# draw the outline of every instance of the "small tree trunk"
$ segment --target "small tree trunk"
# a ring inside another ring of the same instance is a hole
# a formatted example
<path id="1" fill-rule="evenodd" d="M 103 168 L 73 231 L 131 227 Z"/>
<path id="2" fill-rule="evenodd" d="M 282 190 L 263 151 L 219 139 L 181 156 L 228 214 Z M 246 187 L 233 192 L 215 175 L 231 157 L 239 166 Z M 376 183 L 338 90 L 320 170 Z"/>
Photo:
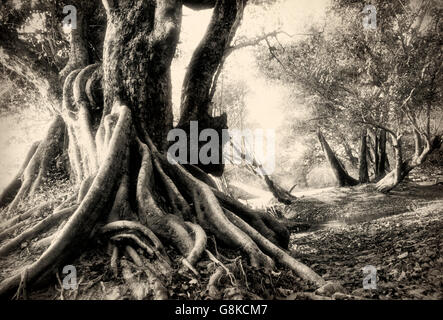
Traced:
<path id="1" fill-rule="evenodd" d="M 378 191 L 386 193 L 394 188 L 408 175 L 411 170 L 420 165 L 424 162 L 429 154 L 440 147 L 442 145 L 442 141 L 441 137 L 437 136 L 431 142 L 428 138 L 424 136 L 425 141 L 425 145 L 422 151 L 419 156 L 414 158 L 403 161 L 402 156 L 401 140 L 401 136 L 393 137 L 393 145 L 395 153 L 395 168 L 381 180 L 376 185 Z"/>
<path id="2" fill-rule="evenodd" d="M 360 145 L 359 167 L 359 182 L 361 183 L 365 183 L 369 182 L 368 168 L 367 159 L 367 130 L 363 129 L 361 134 Z"/>
<path id="3" fill-rule="evenodd" d="M 376 181 L 380 180 L 382 178 L 386 175 L 386 171 L 389 166 L 386 150 L 387 135 L 385 130 L 380 131 L 378 147 L 377 151 L 379 160 L 378 165 L 376 172 Z"/>
<path id="4" fill-rule="evenodd" d="M 350 162 L 355 169 L 359 163 L 359 159 L 358 159 L 353 155 L 352 150 L 350 146 L 347 141 L 346 142 L 344 135 L 343 137 L 343 142 L 342 144 L 346 153 L 347 156 Z"/>
<path id="5" fill-rule="evenodd" d="M 319 129 L 317 134 L 323 150 L 332 170 L 334 175 L 338 182 L 340 187 L 347 186 L 354 186 L 360 183 L 349 175 L 342 164 L 336 156 L 325 139 L 323 135 Z"/>
<path id="6" fill-rule="evenodd" d="M 402 149 L 401 140 L 401 136 L 400 136 L 396 138 L 393 138 L 393 145 L 395 157 L 395 161 L 394 178 L 394 182 L 396 186 L 401 180 L 403 170 L 404 171 L 402 167 L 403 161 Z"/>
<path id="7" fill-rule="evenodd" d="M 380 168 L 380 152 L 379 154 L 380 143 L 379 138 L 377 133 L 377 129 L 374 129 L 373 135 L 374 147 L 374 167 L 375 175 L 377 178 L 380 174 L 379 170 Z"/>
<path id="8" fill-rule="evenodd" d="M 413 159 L 418 159 L 422 151 L 423 145 L 421 137 L 419 132 L 418 132 L 415 128 L 413 132 L 414 140 L 414 154 Z"/>

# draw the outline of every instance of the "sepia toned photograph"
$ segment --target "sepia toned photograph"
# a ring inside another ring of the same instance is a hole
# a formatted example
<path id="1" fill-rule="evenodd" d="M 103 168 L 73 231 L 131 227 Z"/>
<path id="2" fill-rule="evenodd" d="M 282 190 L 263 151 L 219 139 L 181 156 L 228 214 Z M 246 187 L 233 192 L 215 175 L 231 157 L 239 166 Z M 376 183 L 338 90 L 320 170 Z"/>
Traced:
<path id="1" fill-rule="evenodd" d="M 0 0 L 0 300 L 169 300 L 162 307 L 165 319 L 245 318 L 279 319 L 274 312 L 291 309 L 290 301 L 443 300 L 443 49 L 443 2 L 435 0 Z"/>

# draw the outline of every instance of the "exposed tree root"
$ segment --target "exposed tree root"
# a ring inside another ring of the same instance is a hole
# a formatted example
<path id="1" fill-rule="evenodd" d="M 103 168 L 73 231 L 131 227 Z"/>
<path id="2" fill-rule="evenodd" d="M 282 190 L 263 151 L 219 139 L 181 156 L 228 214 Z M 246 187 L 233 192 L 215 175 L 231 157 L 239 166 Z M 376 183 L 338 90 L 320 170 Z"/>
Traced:
<path id="1" fill-rule="evenodd" d="M 289 233 L 286 227 L 273 217 L 266 212 L 254 210 L 250 208 L 238 201 L 216 190 L 212 190 L 224 208 L 236 213 L 239 216 L 260 232 L 264 236 L 276 244 L 286 249 L 289 243 Z"/>
<path id="2" fill-rule="evenodd" d="M 198 261 L 206 247 L 207 238 L 206 234 L 201 226 L 186 221 L 186 225 L 190 228 L 191 232 L 194 236 L 194 246 L 186 257 L 185 259 L 193 266 Z"/>
<path id="3" fill-rule="evenodd" d="M 15 294 L 12 298 L 13 300 L 16 299 L 20 299 L 21 297 L 25 300 L 29 299 L 28 298 L 27 287 L 28 273 L 28 269 L 26 268 L 25 267 L 23 271 L 21 274 L 20 282 L 18 286 L 18 288 Z"/>
<path id="4" fill-rule="evenodd" d="M 231 281 L 231 285 L 235 285 L 235 279 L 233 275 L 227 266 L 226 266 L 213 255 L 209 250 L 205 250 L 210 260 L 214 262 L 216 264 L 227 274 Z"/>
<path id="5" fill-rule="evenodd" d="M 59 211 L 58 211 L 51 214 L 46 218 L 32 227 L 26 230 L 16 237 L 8 242 L 0 248 L 0 257 L 5 256 L 18 247 L 25 241 L 33 238 L 39 234 L 48 230 L 54 226 L 62 220 L 67 218 L 76 210 L 78 206 L 76 205 Z"/>
<path id="6" fill-rule="evenodd" d="M 28 196 L 32 196 L 44 180 L 50 176 L 51 170 L 53 173 L 55 167 L 57 167 L 56 159 L 59 159 L 62 153 L 62 144 L 65 127 L 63 120 L 60 116 L 56 116 L 51 125 L 46 136 L 40 144 L 39 144 L 29 162 L 21 175 L 21 185 L 12 201 L 9 205 L 8 210 L 9 213 L 14 212 L 21 200 Z"/>
<path id="7" fill-rule="evenodd" d="M 97 231 L 110 242 L 111 269 L 115 276 L 119 276 L 119 263 L 121 267 L 121 274 L 130 288 L 134 298 L 141 299 L 148 297 L 163 299 L 168 298 L 166 285 L 170 280 L 173 269 L 163 243 L 173 245 L 181 255 L 182 271 L 189 270 L 198 278 L 199 274 L 195 266 L 206 249 L 208 233 L 215 235 L 218 240 L 231 247 L 240 249 L 246 254 L 251 265 L 269 270 L 274 267 L 274 259 L 292 270 L 304 279 L 311 281 L 319 288 L 326 282 L 312 270 L 290 256 L 283 248 L 288 248 L 289 232 L 278 220 L 265 212 L 253 210 L 213 188 L 210 177 L 198 168 L 192 169 L 193 175 L 180 165 L 169 163 L 165 156 L 159 153 L 148 137 L 145 137 L 146 144 L 135 138 L 129 109 L 117 102 L 103 121 L 103 158 L 97 172 L 93 174 L 93 163 L 81 155 L 92 152 L 80 152 L 81 163 L 90 163 L 82 167 L 82 178 L 78 193 L 66 201 L 44 220 L 0 248 L 0 255 L 8 253 L 24 241 L 47 229 L 72 214 L 71 218 L 54 234 L 42 239 L 33 249 L 49 246 L 39 259 L 28 267 L 26 273 L 28 283 L 34 285 L 79 251 Z M 16 275 L 0 283 L 0 295 L 10 294 L 20 284 L 21 274 Z M 88 67 L 82 71 L 71 73 L 66 80 L 85 83 L 85 74 L 92 74 L 94 68 Z M 207 250 L 208 257 L 229 277 L 233 275 L 228 268 Z M 215 293 L 220 271 L 216 271 L 208 290 Z M 73 207 L 63 208 L 74 199 L 78 203 Z M 130 166 L 130 159 L 140 161 L 136 166 Z M 130 188 L 130 181 L 136 181 L 136 188 Z M 120 258 L 121 253 L 134 262 Z M 76 105 L 87 104 L 83 101 L 77 101 Z M 140 255 L 134 248 L 141 248 Z"/>
<path id="8" fill-rule="evenodd" d="M 128 234 L 128 232 L 134 232 L 139 234 L 147 240 L 151 242 L 151 244 L 146 244 L 146 242 L 142 241 L 137 237 L 144 245 L 148 247 L 157 258 L 165 260 L 169 265 L 171 262 L 163 245 L 156 235 L 148 228 L 141 224 L 133 221 L 127 221 L 121 220 L 119 221 L 111 222 L 102 228 L 101 231 L 104 234 L 113 233 L 121 235 L 122 234 Z"/>
<path id="9" fill-rule="evenodd" d="M 190 172 L 194 177 L 207 184 L 210 186 L 215 185 L 211 189 L 214 194 L 220 202 L 221 206 L 237 214 L 259 231 L 261 233 L 276 244 L 282 246 L 283 248 L 287 248 L 289 243 L 289 231 L 279 221 L 265 212 L 254 210 L 229 196 L 217 190 L 215 184 L 210 176 L 198 168 L 199 167 L 192 166 Z M 191 166 L 185 166 L 188 168 Z"/>
<path id="10" fill-rule="evenodd" d="M 0 241 L 2 241 L 6 238 L 10 237 L 15 231 L 21 228 L 25 225 L 29 223 L 30 218 L 36 218 L 40 216 L 43 212 L 51 210 L 51 209 L 58 200 L 51 200 L 35 207 L 23 213 L 17 214 L 12 218 L 0 224 L 0 230 L 2 230 L 0 234 Z M 75 196 L 72 196 L 55 208 L 53 211 L 57 212 L 71 205 L 73 200 L 75 199 Z M 59 199 L 63 197 L 62 195 Z"/>
<path id="11" fill-rule="evenodd" d="M 221 299 L 221 293 L 218 287 L 219 287 L 221 281 L 223 276 L 226 276 L 229 280 L 231 286 L 236 287 L 238 284 L 236 278 L 231 270 L 237 269 L 235 263 L 237 259 L 234 259 L 233 262 L 226 265 L 224 264 L 218 259 L 208 250 L 205 250 L 210 260 L 217 266 L 215 270 L 209 279 L 207 289 L 209 296 L 213 299 Z"/>
<path id="12" fill-rule="evenodd" d="M 302 278 L 309 281 L 313 282 L 316 286 L 320 287 L 324 285 L 326 281 L 311 269 L 305 265 L 301 263 L 292 257 L 286 252 L 274 244 L 269 240 L 263 236 L 243 220 L 231 212 L 227 210 L 224 211 L 229 218 L 236 226 L 240 228 L 252 238 L 260 247 L 266 253 L 277 260 L 277 261 L 286 266 L 293 271 Z"/>
<path id="13" fill-rule="evenodd" d="M 205 183 L 209 186 L 215 189 L 218 189 L 217 185 L 214 179 L 205 172 L 198 167 L 194 165 L 190 164 L 186 164 L 182 166 L 196 178 L 201 181 Z"/>
<path id="14" fill-rule="evenodd" d="M 112 248 L 110 266 L 113 273 L 114 277 L 118 278 L 118 260 L 119 250 L 117 246 L 113 246 Z"/>
<path id="15" fill-rule="evenodd" d="M 157 172 L 160 176 L 163 183 L 173 210 L 173 214 L 180 215 L 184 219 L 191 220 L 192 218 L 191 208 L 180 192 L 177 187 L 168 175 L 164 171 L 158 159 L 154 157 L 153 162 Z"/>
<path id="16" fill-rule="evenodd" d="M 13 201 L 16 195 L 22 184 L 22 177 L 24 172 L 35 153 L 41 141 L 38 141 L 33 143 L 30 149 L 27 154 L 23 163 L 15 177 L 12 180 L 6 187 L 0 195 L 0 208 L 3 207 L 12 201 Z"/>
<path id="17" fill-rule="evenodd" d="M 208 174 L 204 172 L 199 168 L 195 166 L 191 165 L 186 165 L 182 167 L 184 167 L 196 178 L 211 187 L 213 192 L 216 196 L 220 202 L 222 206 L 226 208 L 239 214 L 243 214 L 253 216 L 257 216 L 257 218 L 264 219 L 274 228 L 277 233 L 282 233 L 287 240 L 289 240 L 289 234 L 283 225 L 276 219 L 265 212 L 252 209 L 239 201 L 229 196 L 218 190 L 217 186 L 215 182 Z M 284 247 L 286 245 L 281 245 Z"/>
<path id="18" fill-rule="evenodd" d="M 214 194 L 209 186 L 195 178 L 180 166 L 171 164 L 163 158 L 161 163 L 168 167 L 169 172 L 183 188 L 189 198 L 192 199 L 199 224 L 209 232 L 216 235 L 219 240 L 229 245 L 241 248 L 247 254 L 252 265 L 258 267 L 272 268 L 274 264 L 272 260 L 264 254 L 260 250 L 252 239 L 228 220 L 219 204 Z M 159 159 L 162 157 L 156 155 Z"/>
<path id="19" fill-rule="evenodd" d="M 116 221 L 108 224 L 102 228 L 102 233 L 115 232 L 130 231 L 134 231 L 138 232 L 143 235 L 153 243 L 155 249 L 160 253 L 165 254 L 165 250 L 162 244 L 158 238 L 150 229 L 145 226 L 133 221 L 129 221 L 119 220 L 121 221 Z"/>
<path id="20" fill-rule="evenodd" d="M 15 215 L 14 217 L 7 220 L 0 225 L 0 230 L 2 230 L 0 234 L 0 241 L 2 241 L 10 236 L 14 231 L 19 229 L 28 223 L 29 218 L 34 217 L 40 215 L 42 211 L 49 210 L 53 205 L 55 201 L 51 201 L 44 203 L 33 208 L 23 213 Z"/>
<path id="21" fill-rule="evenodd" d="M 46 249 L 52 242 L 56 235 L 54 234 L 51 235 L 46 237 L 45 237 L 39 240 L 31 245 L 31 250 L 36 251 L 42 249 Z"/>
<path id="22" fill-rule="evenodd" d="M 213 299 L 219 299 L 220 297 L 220 293 L 218 287 L 220 280 L 226 271 L 220 266 L 215 271 L 211 276 L 209 279 L 208 286 L 207 284 L 207 289 L 209 296 Z"/>
<path id="23" fill-rule="evenodd" d="M 75 251 L 79 249 L 85 244 L 85 240 L 89 237 L 102 213 L 113 194 L 116 187 L 116 182 L 121 178 L 119 174 L 123 159 L 129 146 L 129 139 L 131 128 L 130 113 L 127 108 L 116 103 L 113 111 L 120 116 L 108 148 L 108 153 L 84 199 L 61 231 L 57 233 L 56 237 L 49 248 L 45 251 L 39 259 L 27 268 L 29 282 L 33 283 L 43 276 L 48 274 L 61 263 L 66 262 L 67 258 Z M 0 296 L 7 294 L 16 288 L 20 282 L 20 274 L 16 274 L 0 283 Z"/>
<path id="24" fill-rule="evenodd" d="M 154 251 L 151 246 L 142 241 L 142 240 L 135 235 L 131 234 L 119 234 L 110 238 L 111 241 L 116 242 L 131 240 L 132 241 L 139 247 L 143 249 L 150 257 L 154 257 Z"/>
<path id="25" fill-rule="evenodd" d="M 81 69 L 73 70 L 66 79 L 63 90 L 63 118 L 67 126 L 67 130 L 69 137 L 69 143 L 68 150 L 72 171 L 73 178 L 80 182 L 89 177 L 94 176 L 98 168 L 98 163 L 97 148 L 93 134 L 93 126 L 90 109 L 90 102 L 86 90 L 87 81 L 91 78 L 94 72 L 99 68 L 99 64 L 93 64 Z M 112 130 L 107 129 L 108 134 L 112 134 Z M 108 117 L 107 120 L 116 118 L 114 117 Z M 99 147 L 103 148 L 102 143 Z M 80 145 L 79 141 L 83 142 Z"/>

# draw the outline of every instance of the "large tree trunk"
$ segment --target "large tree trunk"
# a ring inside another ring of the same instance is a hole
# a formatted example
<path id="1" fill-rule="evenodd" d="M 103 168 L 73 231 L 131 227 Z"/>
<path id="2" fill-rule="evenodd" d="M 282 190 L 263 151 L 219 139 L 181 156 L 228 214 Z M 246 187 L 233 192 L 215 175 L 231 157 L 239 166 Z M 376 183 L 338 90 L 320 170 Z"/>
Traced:
<path id="1" fill-rule="evenodd" d="M 349 175 L 340 161 L 336 156 L 330 147 L 320 130 L 318 130 L 317 135 L 322 147 L 324 154 L 330 165 L 332 171 L 337 180 L 340 187 L 349 186 L 354 186 L 360 183 L 355 179 L 350 176 Z"/>
<path id="2" fill-rule="evenodd" d="M 103 47 L 103 63 L 90 64 L 82 45 L 83 37 L 72 36 L 71 59 L 61 75 L 67 74 L 63 86 L 63 100 L 45 139 L 32 149 L 23 169 L 2 198 L 10 201 L 9 214 L 17 214 L 15 208 L 23 198 L 29 197 L 56 165 L 53 161 L 68 152 L 71 176 L 75 182 L 76 192 L 61 204 L 43 221 L 0 247 L 0 256 L 8 254 L 24 239 L 28 240 L 56 226 L 58 230 L 46 242 L 49 246 L 37 260 L 0 283 L 0 296 L 10 296 L 18 288 L 18 297 L 24 285 L 32 286 L 47 280 L 61 266 L 67 264 L 99 236 L 108 241 L 111 254 L 110 263 L 116 277 L 121 274 L 131 289 L 135 298 L 144 298 L 148 295 L 155 299 L 167 298 L 166 284 L 171 280 L 174 269 L 162 243 L 174 245 L 180 257 L 181 268 L 198 275 L 197 262 L 206 250 L 207 233 L 214 235 L 220 243 L 241 250 L 251 265 L 269 270 L 278 262 L 318 287 L 327 284 L 319 275 L 286 253 L 290 235 L 279 221 L 263 212 L 253 211 L 215 189 L 210 177 L 197 167 L 187 170 L 182 164 L 169 162 L 165 154 L 167 134 L 172 125 L 170 66 L 178 40 L 181 18 L 182 0 L 153 1 L 103 0 L 107 18 L 106 34 Z M 189 72 L 184 89 L 185 94 L 182 124 L 192 120 L 200 121 L 209 102 L 203 100 L 209 95 L 212 79 L 239 23 L 246 0 L 218 0 L 207 35 L 200 45 Z M 133 270 L 128 259 L 145 272 L 144 280 L 139 283 L 133 282 Z M 211 1 L 184 1 L 194 6 L 207 6 Z M 144 254 L 137 253 L 134 248 L 140 248 Z M 144 285 L 148 290 L 139 290 Z"/>
<path id="3" fill-rule="evenodd" d="M 137 1 L 133 4 L 125 1 L 120 1 L 118 6 L 112 7 L 112 1 L 106 1 L 108 20 L 104 48 L 103 65 L 104 117 L 110 113 L 114 103 L 119 100 L 130 106 L 138 135 L 144 140 L 149 135 L 156 146 L 161 150 L 166 150 L 167 133 L 172 127 L 172 115 L 170 73 L 170 65 L 175 52 L 179 36 L 181 21 L 181 7 L 177 1 L 161 1 L 157 3 L 144 1 Z"/>
<path id="4" fill-rule="evenodd" d="M 246 0 L 237 0 L 233 1 L 217 1 L 214 10 L 207 32 L 195 51 L 192 57 L 184 79 L 181 100 L 181 116 L 177 127 L 184 130 L 189 136 L 190 132 L 190 121 L 198 121 L 198 135 L 203 130 L 208 128 L 216 130 L 219 136 L 222 137 L 222 130 L 227 128 L 227 115 L 225 114 L 215 117 L 210 114 L 212 96 L 211 93 L 216 89 L 216 74 L 222 68 L 226 53 L 242 18 Z M 219 138 L 219 156 L 218 163 L 202 164 L 199 160 L 197 164 L 201 169 L 216 176 L 221 176 L 224 169 L 224 164 L 222 152 L 224 145 L 227 141 Z M 203 142 L 199 142 L 198 150 L 202 147 Z"/>

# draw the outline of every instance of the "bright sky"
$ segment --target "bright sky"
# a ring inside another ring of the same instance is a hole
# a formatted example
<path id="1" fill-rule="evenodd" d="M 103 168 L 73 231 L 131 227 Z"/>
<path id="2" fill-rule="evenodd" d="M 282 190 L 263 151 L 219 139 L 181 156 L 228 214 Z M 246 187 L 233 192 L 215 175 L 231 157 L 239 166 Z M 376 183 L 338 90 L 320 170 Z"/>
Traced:
<path id="1" fill-rule="evenodd" d="M 288 93 L 285 87 L 273 84 L 266 80 L 259 70 L 252 49 L 243 49 L 233 53 L 229 58 L 225 66 L 225 71 L 229 73 L 230 79 L 244 81 L 249 87 L 246 99 L 248 122 L 253 123 L 265 129 L 268 128 L 277 129 L 284 119 L 282 108 L 287 98 Z M 313 22 L 321 22 L 330 0 L 284 0 L 267 11 L 253 6 L 247 7 L 242 24 L 237 34 L 249 38 L 268 32 L 271 32 L 279 28 L 292 35 L 306 32 Z M 182 25 L 181 42 L 179 49 L 183 54 L 179 60 L 175 60 L 172 68 L 173 86 L 173 101 L 175 106 L 179 105 L 182 82 L 192 53 L 202 38 L 210 21 L 212 10 L 196 11 L 185 8 Z M 282 35 L 278 38 L 283 42 L 288 40 L 288 36 Z"/>

